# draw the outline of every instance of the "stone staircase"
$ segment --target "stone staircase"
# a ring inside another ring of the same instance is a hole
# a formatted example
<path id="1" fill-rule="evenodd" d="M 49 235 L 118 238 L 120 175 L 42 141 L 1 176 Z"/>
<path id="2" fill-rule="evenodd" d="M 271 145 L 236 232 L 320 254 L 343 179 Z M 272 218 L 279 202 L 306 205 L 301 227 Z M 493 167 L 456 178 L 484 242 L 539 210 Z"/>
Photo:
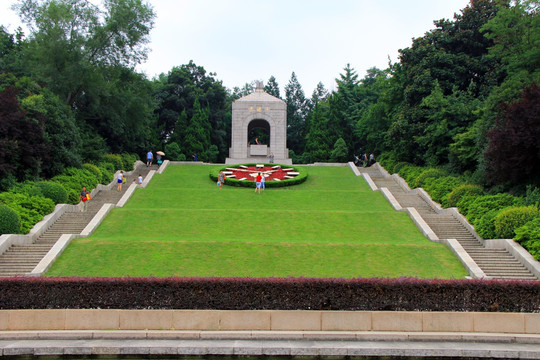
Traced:
<path id="1" fill-rule="evenodd" d="M 19 276 L 27 274 L 31 272 L 49 251 L 63 234 L 80 234 L 82 231 L 90 222 L 104 204 L 108 203 L 117 204 L 129 186 L 140 173 L 145 178 L 150 170 L 158 170 L 157 164 L 150 167 L 144 165 L 138 167 L 131 175 L 126 177 L 127 184 L 123 184 L 122 192 L 116 191 L 116 186 L 109 190 L 103 190 L 98 192 L 87 205 L 87 211 L 83 212 L 66 212 L 40 236 L 36 239 L 34 243 L 27 245 L 13 245 L 7 251 L 0 255 L 0 276 Z"/>
<path id="2" fill-rule="evenodd" d="M 538 278 L 505 249 L 489 249 L 480 241 L 460 222 L 451 214 L 439 213 L 428 204 L 419 194 L 414 191 L 405 191 L 393 178 L 385 178 L 383 174 L 376 168 L 372 167 L 367 168 L 359 167 L 358 170 L 362 173 L 367 173 L 379 188 L 386 187 L 392 194 L 398 202 L 403 208 L 414 207 L 420 215 L 433 231 L 440 239 L 456 239 L 464 249 L 480 268 L 488 277 L 499 279 L 534 280 L 538 280 Z"/>

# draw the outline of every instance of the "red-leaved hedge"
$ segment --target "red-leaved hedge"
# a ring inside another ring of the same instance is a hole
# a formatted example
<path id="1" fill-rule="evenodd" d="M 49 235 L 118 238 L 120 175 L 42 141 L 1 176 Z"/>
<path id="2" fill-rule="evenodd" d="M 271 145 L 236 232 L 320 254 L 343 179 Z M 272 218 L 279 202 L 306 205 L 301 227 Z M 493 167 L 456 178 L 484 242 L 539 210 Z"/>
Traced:
<path id="1" fill-rule="evenodd" d="M 345 310 L 449 311 L 540 312 L 540 281 L 454 280 L 424 280 L 412 278 L 378 279 L 254 278 L 50 278 L 16 277 L 0 280 L 0 309 L 56 309 L 69 308 L 73 309 L 90 308 L 125 309 L 212 309 L 235 310 L 260 309 Z"/>

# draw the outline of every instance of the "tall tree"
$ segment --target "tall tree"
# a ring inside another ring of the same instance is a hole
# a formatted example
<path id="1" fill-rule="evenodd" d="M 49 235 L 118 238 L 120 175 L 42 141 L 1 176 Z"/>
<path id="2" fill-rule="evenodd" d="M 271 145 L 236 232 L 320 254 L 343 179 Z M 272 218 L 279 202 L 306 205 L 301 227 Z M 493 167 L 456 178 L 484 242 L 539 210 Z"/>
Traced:
<path id="1" fill-rule="evenodd" d="M 176 141 L 182 150 L 188 149 L 188 145 L 183 143 L 181 139 L 185 136 L 181 128 L 183 122 L 192 118 L 195 114 L 195 99 L 198 98 L 201 107 L 209 109 L 207 120 L 211 129 L 210 138 L 211 143 L 216 145 L 220 151 L 218 159 L 223 160 L 228 152 L 230 138 L 227 123 L 227 113 L 231 107 L 226 91 L 221 82 L 215 79 L 215 74 L 206 72 L 204 68 L 191 61 L 189 63 L 172 69 L 167 75 L 162 74 L 157 81 L 155 94 L 159 104 L 156 110 L 158 118 L 158 126 L 161 130 L 160 139 L 165 143 Z M 185 111 L 185 119 L 181 116 Z M 175 136 L 174 131 L 180 131 Z"/>
<path id="2" fill-rule="evenodd" d="M 207 152 L 211 146 L 210 139 L 211 126 L 208 120 L 209 116 L 209 112 L 208 109 L 202 108 L 198 98 L 196 96 L 193 107 L 193 114 L 186 129 L 184 146 L 181 148 L 185 150 L 186 158 L 191 158 L 192 155 L 196 153 L 199 160 L 206 161 L 208 160 Z"/>
<path id="3" fill-rule="evenodd" d="M 495 128 L 488 132 L 489 142 L 488 148 L 485 154 L 489 162 L 489 178 L 494 182 L 499 183 L 507 181 L 511 181 L 516 184 L 523 184 L 532 183 L 540 187 L 540 143 L 537 139 L 540 139 L 540 86 L 534 84 L 524 90 L 521 100 L 510 105 L 506 105 Z"/>
<path id="4" fill-rule="evenodd" d="M 43 165 L 49 162 L 50 158 L 50 148 L 45 143 L 43 127 L 43 119 L 28 119 L 17 98 L 17 89 L 13 87 L 8 87 L 0 90 L 0 190 L 6 190 L 13 185 L 15 181 L 33 180 L 39 177 L 42 173 Z"/>
<path id="5" fill-rule="evenodd" d="M 27 52 L 27 68 L 32 76 L 47 85 L 70 105 L 74 105 L 81 94 L 100 90 L 93 85 L 101 76 L 100 69 L 107 66 L 134 66 L 146 58 L 147 50 L 145 44 L 149 41 L 148 36 L 153 26 L 154 13 L 151 7 L 140 0 L 105 0 L 102 9 L 88 0 L 19 0 L 14 6 L 23 21 L 30 30 Z"/>
<path id="6" fill-rule="evenodd" d="M 292 72 L 289 82 L 285 88 L 286 97 L 285 101 L 287 105 L 287 142 L 288 148 L 296 154 L 302 154 L 305 146 L 306 124 L 305 122 L 307 113 L 306 100 L 303 90 L 294 72 Z"/>
<path id="7" fill-rule="evenodd" d="M 387 142 L 394 150 L 395 155 L 401 160 L 406 160 L 424 164 L 433 159 L 427 150 L 428 143 L 418 140 L 424 135 L 429 127 L 435 128 L 433 113 L 434 109 L 421 105 L 425 98 L 430 96 L 438 83 L 443 96 L 449 96 L 457 91 L 469 94 L 471 99 L 477 97 L 486 97 L 493 85 L 497 83 L 497 61 L 487 56 L 492 41 L 484 37 L 481 31 L 482 26 L 495 16 L 498 10 L 496 2 L 491 0 L 474 0 L 459 14 L 455 14 L 453 21 L 443 19 L 435 22 L 436 28 L 420 38 L 414 39 L 411 47 L 400 50 L 400 65 L 394 69 L 399 73 L 403 90 L 403 100 L 388 132 Z M 473 125 L 469 123 L 464 125 L 464 129 Z"/>
<path id="8" fill-rule="evenodd" d="M 264 87 L 264 91 L 269 94 L 277 98 L 281 98 L 280 95 L 280 89 L 275 77 L 272 75 L 269 79 L 267 83 Z"/>

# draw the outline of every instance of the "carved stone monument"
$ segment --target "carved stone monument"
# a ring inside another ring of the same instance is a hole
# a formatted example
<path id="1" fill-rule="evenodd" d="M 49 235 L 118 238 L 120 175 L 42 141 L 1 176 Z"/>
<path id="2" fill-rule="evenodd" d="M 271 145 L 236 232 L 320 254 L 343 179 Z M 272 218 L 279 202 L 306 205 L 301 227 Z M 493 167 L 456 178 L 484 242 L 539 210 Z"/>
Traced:
<path id="1" fill-rule="evenodd" d="M 229 150 L 229 156 L 226 160 L 226 164 L 235 164 L 257 162 L 272 162 L 283 164 L 292 164 L 292 160 L 288 157 L 288 150 L 286 146 L 287 132 L 287 115 L 286 103 L 282 100 L 264 92 L 263 87 L 263 83 L 258 81 L 254 92 L 235 101 L 232 105 L 232 122 L 231 147 Z M 254 139 L 250 139 L 249 134 L 255 129 L 261 129 L 269 135 L 267 143 L 261 143 L 257 144 Z"/>

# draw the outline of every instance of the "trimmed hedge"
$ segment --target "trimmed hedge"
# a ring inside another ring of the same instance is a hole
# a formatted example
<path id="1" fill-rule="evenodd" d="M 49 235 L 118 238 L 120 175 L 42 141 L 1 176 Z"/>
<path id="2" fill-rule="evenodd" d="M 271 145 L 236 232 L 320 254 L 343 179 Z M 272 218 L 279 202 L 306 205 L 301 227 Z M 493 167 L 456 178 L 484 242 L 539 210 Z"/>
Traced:
<path id="1" fill-rule="evenodd" d="M 228 310 L 262 310 L 266 309 L 297 310 L 429 311 L 538 312 L 540 308 L 540 281 L 462 280 L 431 280 L 407 278 L 391 279 L 325 279 L 303 278 L 41 278 L 27 277 L 23 278 L 8 278 L 0 280 L 0 309 L 80 309 L 85 308 L 118 309 L 205 309 Z"/>
<path id="2" fill-rule="evenodd" d="M 437 168 L 427 168 L 419 175 L 415 179 L 413 188 L 419 187 L 423 187 L 426 182 L 427 179 L 438 178 L 440 178 L 448 175 L 448 174 L 445 170 Z"/>
<path id="3" fill-rule="evenodd" d="M 13 210 L 4 204 L 0 204 L 0 235 L 5 234 L 16 234 L 20 232 L 21 226 L 21 221 L 19 215 Z"/>
<path id="4" fill-rule="evenodd" d="M 483 195 L 484 191 L 482 187 L 479 185 L 464 184 L 457 187 L 448 195 L 447 202 L 448 207 L 456 207 L 458 203 L 462 197 L 467 196 L 473 195 L 478 196 Z"/>
<path id="5" fill-rule="evenodd" d="M 516 235 L 514 240 L 520 243 L 523 247 L 527 249 L 535 259 L 540 261 L 540 217 L 537 217 L 515 230 Z"/>
<path id="6" fill-rule="evenodd" d="M 65 188 L 60 184 L 50 181 L 44 181 L 36 183 L 36 187 L 40 189 L 43 197 L 51 199 L 55 204 L 62 204 L 67 202 L 67 192 Z"/>
<path id="7" fill-rule="evenodd" d="M 463 182 L 460 178 L 453 176 L 444 176 L 442 177 L 430 177 L 425 179 L 424 182 L 423 188 L 429 193 L 433 200 L 439 203 L 444 207 L 448 207 L 448 197 L 451 192 L 457 187 L 463 184 Z"/>
<path id="8" fill-rule="evenodd" d="M 54 202 L 50 199 L 39 196 L 31 196 L 27 194 L 19 193 L 3 192 L 5 193 L 0 193 L 0 203 L 5 204 L 19 215 L 21 223 L 19 233 L 25 234 L 29 232 L 32 227 L 38 222 L 42 220 L 44 216 L 52 212 L 55 206 Z"/>
<path id="9" fill-rule="evenodd" d="M 117 154 L 106 154 L 104 157 L 105 162 L 112 163 L 115 170 L 121 170 L 125 169 L 125 165 L 122 156 Z"/>
<path id="10" fill-rule="evenodd" d="M 89 171 L 94 174 L 94 175 L 98 181 L 98 183 L 104 183 L 103 175 L 101 169 L 100 171 L 99 167 L 93 164 L 88 163 L 84 163 L 86 164 L 83 164 L 83 168 Z"/>
<path id="11" fill-rule="evenodd" d="M 496 236 L 499 238 L 513 238 L 515 235 L 515 230 L 528 222 L 538 216 L 538 209 L 534 206 L 530 206 L 526 207 L 510 207 L 499 212 L 494 219 L 494 225 Z"/>
<path id="12" fill-rule="evenodd" d="M 265 188 L 276 187 L 285 187 L 295 185 L 302 183 L 307 180 L 308 174 L 305 169 L 299 169 L 296 167 L 287 165 L 271 163 L 264 163 L 264 166 L 274 166 L 279 165 L 286 168 L 291 168 L 300 174 L 294 178 L 280 181 L 265 181 Z M 255 188 L 256 185 L 254 181 L 240 181 L 237 179 L 227 178 L 224 184 L 230 186 Z M 225 168 L 237 167 L 241 165 L 248 166 L 254 166 L 261 163 L 247 163 L 245 164 L 231 165 L 220 168 L 216 170 L 211 171 L 209 175 L 212 181 L 217 182 L 219 172 L 227 169 Z"/>

